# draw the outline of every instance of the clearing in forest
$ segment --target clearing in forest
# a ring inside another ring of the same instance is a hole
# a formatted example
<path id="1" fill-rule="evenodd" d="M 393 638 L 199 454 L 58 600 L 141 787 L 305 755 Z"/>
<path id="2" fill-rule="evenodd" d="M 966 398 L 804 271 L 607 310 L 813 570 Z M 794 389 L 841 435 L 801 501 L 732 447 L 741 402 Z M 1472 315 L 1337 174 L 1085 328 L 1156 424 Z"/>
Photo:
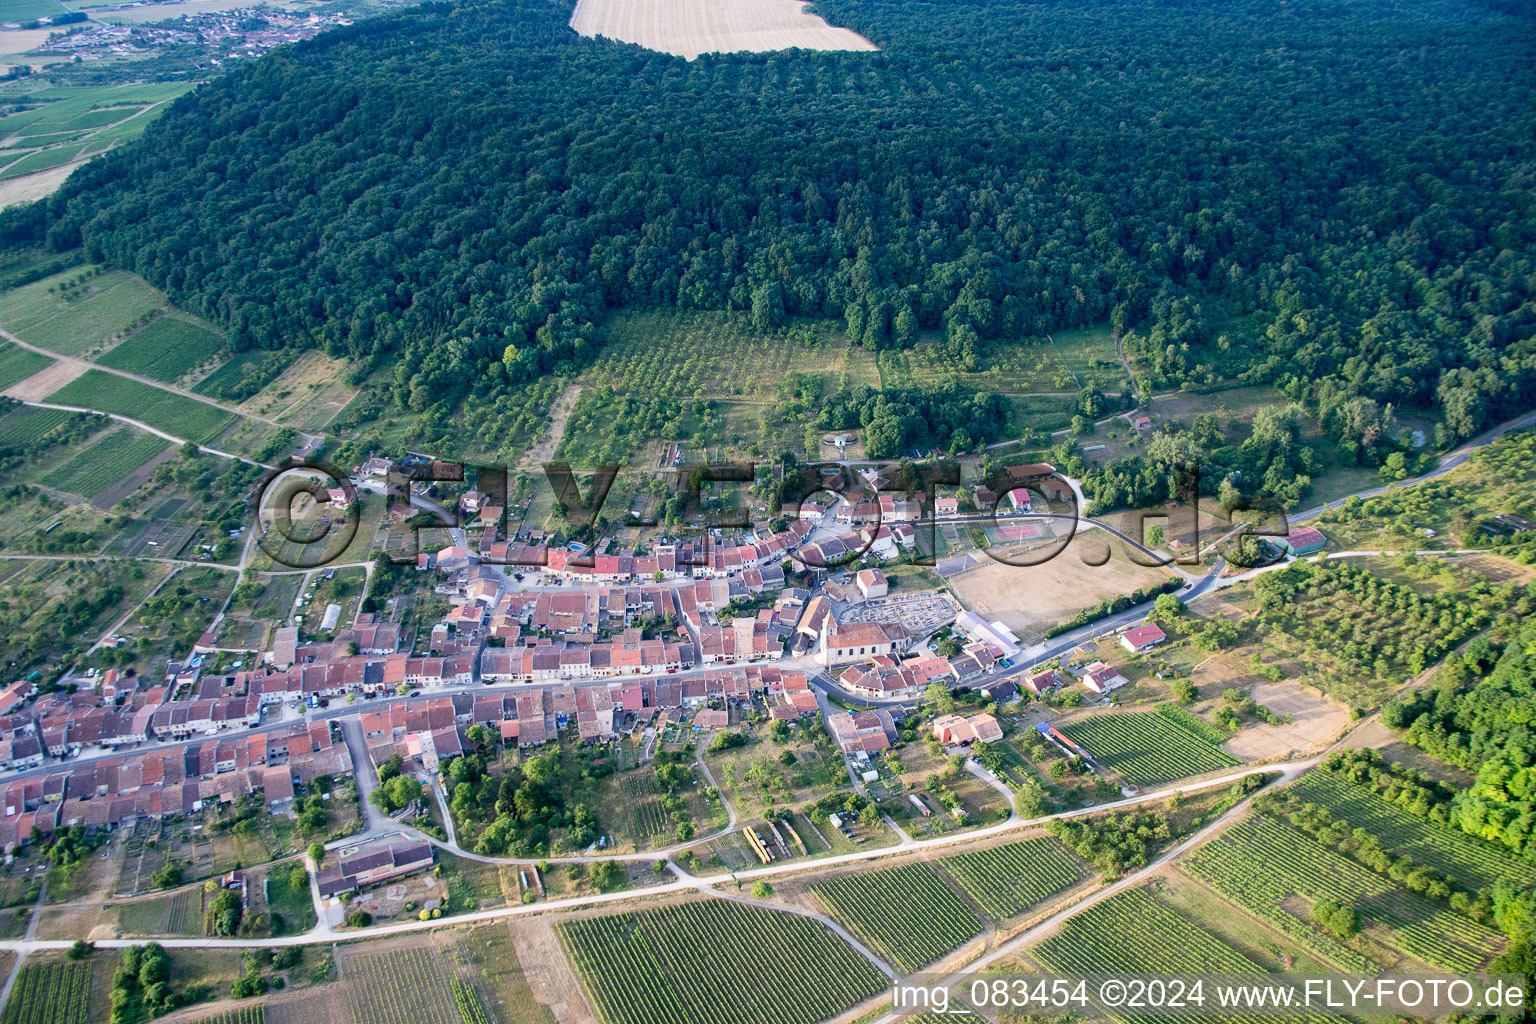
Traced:
<path id="1" fill-rule="evenodd" d="M 692 59 L 706 52 L 770 51 L 793 48 L 820 50 L 870 51 L 878 49 L 864 37 L 848 29 L 831 26 L 821 17 L 804 12 L 805 4 L 794 0 L 579 0 L 569 24 L 582 36 L 609 38 Z"/>

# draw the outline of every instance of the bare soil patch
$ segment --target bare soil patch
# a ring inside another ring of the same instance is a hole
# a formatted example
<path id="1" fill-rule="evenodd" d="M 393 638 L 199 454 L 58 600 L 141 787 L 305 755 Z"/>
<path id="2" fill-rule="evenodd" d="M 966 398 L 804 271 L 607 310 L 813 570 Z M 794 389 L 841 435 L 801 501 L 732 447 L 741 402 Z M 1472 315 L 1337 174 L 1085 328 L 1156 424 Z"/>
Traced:
<path id="1" fill-rule="evenodd" d="M 88 370 L 90 366 L 82 361 L 64 358 L 56 358 L 53 364 L 12 385 L 3 392 L 5 396 L 25 401 L 41 401 Z"/>
<path id="2" fill-rule="evenodd" d="M 518 958 L 535 999 L 548 1007 L 561 1024 L 601 1024 L 585 995 L 583 988 L 562 948 L 551 921 L 530 919 L 508 923 Z"/>
<path id="3" fill-rule="evenodd" d="M 831 26 L 823 18 L 805 12 L 805 4 L 795 0 L 580 0 L 571 18 L 571 26 L 581 35 L 614 39 L 692 59 L 705 52 L 771 51 L 797 47 L 806 49 L 870 51 L 878 49 L 865 38 L 848 29 Z"/>
<path id="4" fill-rule="evenodd" d="M 1291 715 L 1295 721 L 1288 725 L 1257 725 L 1242 730 L 1223 746 L 1235 756 L 1253 761 L 1304 754 L 1326 747 L 1349 723 L 1349 713 L 1345 707 L 1309 691 L 1293 682 L 1275 684 L 1264 683 L 1253 688 L 1252 698 L 1278 716 Z"/>

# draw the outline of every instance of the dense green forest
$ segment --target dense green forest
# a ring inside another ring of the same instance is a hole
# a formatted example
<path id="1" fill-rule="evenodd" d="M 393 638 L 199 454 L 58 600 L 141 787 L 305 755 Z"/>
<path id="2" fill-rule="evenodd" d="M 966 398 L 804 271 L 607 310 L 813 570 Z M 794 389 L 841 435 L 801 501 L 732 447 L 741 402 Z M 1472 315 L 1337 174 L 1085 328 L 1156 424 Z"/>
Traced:
<path id="1" fill-rule="evenodd" d="M 463 0 L 368 20 L 276 52 L 183 97 L 140 140 L 84 167 L 50 201 L 0 216 L 0 242 L 48 241 L 138 271 L 190 309 L 225 326 L 237 348 L 316 344 L 365 368 L 389 362 L 400 405 L 445 413 L 472 391 L 492 399 L 535 375 L 588 360 L 606 310 L 619 305 L 748 309 L 765 328 L 796 315 L 843 316 L 853 339 L 872 348 L 909 344 L 919 327 L 940 328 L 959 366 L 986 346 L 1107 318 L 1151 368 L 1142 387 L 1270 380 L 1322 416 L 1340 440 L 1372 444 L 1388 404 L 1444 410 L 1447 442 L 1536 399 L 1536 163 L 1536 39 L 1529 22 L 1491 7 L 1444 0 L 1092 0 L 1078 3 L 971 0 L 822 0 L 820 13 L 869 37 L 880 52 L 707 55 L 693 62 L 571 33 L 568 0 Z"/>

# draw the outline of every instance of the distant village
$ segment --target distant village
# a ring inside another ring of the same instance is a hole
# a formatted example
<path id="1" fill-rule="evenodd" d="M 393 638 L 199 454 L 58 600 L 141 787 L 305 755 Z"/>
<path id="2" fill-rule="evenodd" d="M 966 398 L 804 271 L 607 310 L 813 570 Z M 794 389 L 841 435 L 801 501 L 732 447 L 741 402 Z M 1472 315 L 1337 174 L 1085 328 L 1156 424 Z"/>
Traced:
<path id="1" fill-rule="evenodd" d="M 70 54 L 81 60 L 96 60 L 170 46 L 201 46 L 209 51 L 208 63 L 214 67 L 231 60 L 246 60 L 260 57 L 274 47 L 310 38 L 330 28 L 351 24 L 351 18 L 336 13 L 324 14 L 255 6 L 224 11 L 189 14 L 161 22 L 142 24 L 89 22 L 74 30 L 55 35 L 37 49 L 42 52 Z M 110 16 L 111 12 L 145 6 L 137 2 L 92 9 L 91 14 Z"/>

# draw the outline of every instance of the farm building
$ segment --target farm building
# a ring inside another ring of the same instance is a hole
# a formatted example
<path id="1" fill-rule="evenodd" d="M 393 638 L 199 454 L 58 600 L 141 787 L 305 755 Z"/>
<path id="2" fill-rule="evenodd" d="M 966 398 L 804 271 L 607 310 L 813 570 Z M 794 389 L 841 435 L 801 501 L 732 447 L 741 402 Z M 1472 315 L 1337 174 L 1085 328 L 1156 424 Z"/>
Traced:
<path id="1" fill-rule="evenodd" d="M 1120 635 L 1119 641 L 1123 647 L 1132 653 L 1143 653 L 1152 649 L 1167 639 L 1165 634 L 1155 623 L 1147 623 L 1143 625 L 1127 630 Z"/>
<path id="2" fill-rule="evenodd" d="M 1320 551 L 1326 545 L 1326 537 L 1316 529 L 1308 527 L 1300 527 L 1292 530 L 1283 538 L 1272 538 L 1273 542 L 1287 554 L 1299 557 Z"/>
<path id="3" fill-rule="evenodd" d="M 434 857 L 432 846 L 423 841 L 366 844 L 340 856 L 335 863 L 321 871 L 315 879 L 322 898 L 360 890 L 363 888 L 431 867 Z"/>

